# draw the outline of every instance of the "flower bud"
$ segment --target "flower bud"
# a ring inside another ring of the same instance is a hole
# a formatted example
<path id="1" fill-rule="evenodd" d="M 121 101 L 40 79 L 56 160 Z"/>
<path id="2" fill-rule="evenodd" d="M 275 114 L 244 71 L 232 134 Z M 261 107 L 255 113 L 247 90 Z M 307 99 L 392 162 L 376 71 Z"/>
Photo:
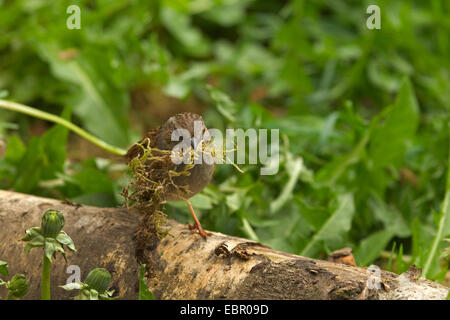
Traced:
<path id="1" fill-rule="evenodd" d="M 86 279 L 85 278 L 85 282 L 89 287 L 90 289 L 94 289 L 100 294 L 106 291 L 111 281 L 111 275 L 106 269 L 102 268 L 96 268 L 92 270 L 91 270 Z"/>
<path id="2" fill-rule="evenodd" d="M 60 211 L 51 209 L 45 212 L 42 218 L 41 229 L 42 234 L 44 237 L 51 238 L 56 238 L 56 237 L 62 229 L 65 223 L 65 221 L 64 217 Z"/>
<path id="3" fill-rule="evenodd" d="M 28 282 L 23 274 L 15 274 L 11 279 L 8 286 L 8 296 L 11 297 L 16 298 L 20 298 L 26 295 L 28 291 L 29 286 Z"/>

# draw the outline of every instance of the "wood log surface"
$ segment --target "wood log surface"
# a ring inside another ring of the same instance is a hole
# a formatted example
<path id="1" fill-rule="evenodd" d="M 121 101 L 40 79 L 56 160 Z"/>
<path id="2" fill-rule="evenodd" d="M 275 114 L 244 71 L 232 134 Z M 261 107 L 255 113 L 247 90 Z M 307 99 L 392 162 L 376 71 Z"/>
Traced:
<path id="1" fill-rule="evenodd" d="M 188 227 L 170 219 L 170 234 L 146 251 L 151 265 L 147 282 L 156 299 L 368 299 L 445 299 L 448 293 L 447 287 L 420 277 L 420 272 L 413 268 L 400 275 L 381 270 L 374 287 L 373 283 L 374 275 L 369 269 L 304 257 L 274 250 L 259 243 L 215 232 L 205 240 L 197 234 L 192 234 Z M 28 228 L 40 225 L 42 213 L 51 208 L 59 210 L 64 214 L 66 221 L 64 229 L 74 240 L 77 252 L 67 252 L 67 264 L 60 255 L 52 264 L 51 285 L 53 299 L 68 299 L 75 294 L 57 287 L 65 284 L 70 275 L 67 271 L 69 265 L 79 266 L 82 281 L 92 268 L 101 267 L 108 269 L 113 277 L 112 288 L 119 299 L 138 299 L 139 266 L 135 258 L 135 247 L 134 232 L 138 226 L 140 215 L 123 208 L 100 208 L 88 206 L 78 206 L 57 200 L 0 190 L 0 259 L 9 262 L 10 274 L 24 273 L 30 281 L 30 289 L 26 299 L 40 299 L 40 276 L 42 265 L 42 249 L 33 249 L 28 253 L 23 252 L 25 243 L 20 240 Z"/>

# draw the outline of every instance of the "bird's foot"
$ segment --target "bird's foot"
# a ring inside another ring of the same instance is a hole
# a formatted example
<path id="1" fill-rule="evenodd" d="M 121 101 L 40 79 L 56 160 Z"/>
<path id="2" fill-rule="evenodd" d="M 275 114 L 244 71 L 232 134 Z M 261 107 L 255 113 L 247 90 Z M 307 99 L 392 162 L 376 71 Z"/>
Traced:
<path id="1" fill-rule="evenodd" d="M 212 236 L 212 233 L 206 231 L 205 232 L 201 226 L 195 223 L 194 225 L 188 224 L 188 226 L 192 233 L 195 233 L 196 229 L 200 235 L 201 236 L 206 240 L 207 236 Z"/>

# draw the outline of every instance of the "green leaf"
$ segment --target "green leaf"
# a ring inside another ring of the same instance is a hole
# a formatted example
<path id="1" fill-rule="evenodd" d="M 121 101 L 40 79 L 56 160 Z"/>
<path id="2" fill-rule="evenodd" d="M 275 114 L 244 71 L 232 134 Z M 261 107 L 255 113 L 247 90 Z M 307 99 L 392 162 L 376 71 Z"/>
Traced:
<path id="1" fill-rule="evenodd" d="M 372 162 L 375 167 L 398 166 L 403 160 L 408 142 L 414 137 L 419 121 L 419 110 L 412 86 L 408 79 L 404 79 L 396 100 L 395 104 L 384 111 L 385 116 L 372 131 L 369 148 L 369 156 Z"/>
<path id="2" fill-rule="evenodd" d="M 375 217 L 382 222 L 383 222 L 385 229 L 391 231 L 395 235 L 402 237 L 406 237 L 410 236 L 411 232 L 403 217 L 399 211 L 395 208 L 391 208 L 386 205 L 379 197 L 374 194 L 368 199 L 368 205 L 373 212 Z"/>
<path id="3" fill-rule="evenodd" d="M 229 96 L 223 92 L 209 85 L 205 86 L 208 90 L 211 98 L 216 104 L 217 109 L 228 121 L 232 122 L 236 122 L 235 114 L 238 109 L 237 105 L 233 102 Z"/>
<path id="4" fill-rule="evenodd" d="M 66 160 L 66 146 L 68 134 L 69 130 L 65 127 L 61 125 L 55 125 L 49 130 L 45 132 L 41 138 L 42 150 L 42 154 L 44 158 L 45 167 L 43 171 L 42 179 L 51 179 L 55 178 L 55 172 L 63 172 L 63 168 Z M 69 108 L 65 108 L 61 115 L 62 118 L 70 121 L 71 109 Z"/>
<path id="5" fill-rule="evenodd" d="M 245 191 L 238 191 L 240 192 L 235 192 L 230 195 L 227 195 L 225 198 L 225 202 L 228 207 L 231 211 L 232 212 L 234 212 L 240 209 L 241 208 L 244 201 L 245 195 Z"/>
<path id="6" fill-rule="evenodd" d="M 10 276 L 9 275 L 8 268 L 8 263 L 4 261 L 0 260 L 0 275 L 2 275 L 6 277 Z"/>
<path id="7" fill-rule="evenodd" d="M 225 27 L 230 27 L 237 24 L 245 19 L 245 10 L 248 5 L 250 1 L 246 0 L 247 1 L 243 1 L 235 2 L 231 1 L 228 3 L 224 2 L 224 4 L 216 6 L 205 12 L 203 16 L 209 20 L 213 21 L 218 24 Z"/>
<path id="8" fill-rule="evenodd" d="M 113 186 L 110 179 L 106 174 L 99 170 L 94 168 L 87 168 L 73 176 L 74 180 L 81 189 L 84 194 L 97 193 L 101 192 L 106 193 L 113 193 Z"/>
<path id="9" fill-rule="evenodd" d="M 49 259 L 48 260 L 52 261 L 52 258 L 55 257 L 56 253 L 57 252 L 61 252 L 65 260 L 66 260 L 65 252 L 61 244 L 54 239 L 50 238 L 46 238 L 45 240 L 44 251 L 45 256 Z"/>
<path id="10" fill-rule="evenodd" d="M 398 89 L 401 80 L 397 74 L 393 73 L 390 69 L 390 65 L 391 61 L 390 61 L 384 57 L 380 59 L 370 59 L 368 63 L 368 76 L 371 81 L 376 85 L 384 89 L 384 90 L 392 92 Z"/>
<path id="11" fill-rule="evenodd" d="M 198 193 L 190 199 L 192 206 L 195 208 L 208 210 L 212 208 L 213 202 L 213 200 L 208 196 L 201 193 Z"/>
<path id="12" fill-rule="evenodd" d="M 271 202 L 270 206 L 270 210 L 271 214 L 273 214 L 280 210 L 290 197 L 292 197 L 292 192 L 300 176 L 300 174 L 305 168 L 302 158 L 298 157 L 294 158 L 291 153 L 287 153 L 286 158 L 287 158 L 286 163 L 286 169 L 289 175 L 289 179 L 276 199 Z"/>
<path id="13" fill-rule="evenodd" d="M 392 263 L 394 255 L 396 248 L 397 242 L 394 242 L 392 247 L 388 262 L 388 264 L 386 270 L 392 272 Z"/>
<path id="14" fill-rule="evenodd" d="M 329 186 L 334 184 L 345 171 L 351 166 L 357 163 L 362 159 L 362 155 L 369 140 L 370 134 L 370 130 L 366 129 L 362 137 L 349 153 L 341 156 L 336 157 L 334 160 L 326 164 L 318 173 L 315 180 L 321 184 Z"/>
<path id="15" fill-rule="evenodd" d="M 94 289 L 90 289 L 89 293 L 90 295 L 90 300 L 98 300 L 99 298 L 99 293 Z"/>
<path id="16" fill-rule="evenodd" d="M 362 240 L 360 245 L 355 252 L 355 260 L 359 266 L 367 266 L 377 258 L 382 250 L 384 250 L 387 245 L 393 236 L 393 232 L 390 230 L 380 230 L 382 231 L 375 232 L 366 238 Z"/>
<path id="17" fill-rule="evenodd" d="M 116 300 L 116 298 L 111 298 L 111 297 L 114 292 L 114 290 L 109 290 L 111 291 L 106 291 L 103 293 L 99 294 L 99 300 Z"/>
<path id="18" fill-rule="evenodd" d="M 301 252 L 300 255 L 305 256 L 312 256 L 318 251 L 317 246 L 320 242 L 324 241 L 326 244 L 331 246 L 338 241 L 342 239 L 342 235 L 350 230 L 352 219 L 355 211 L 354 207 L 352 194 L 345 194 L 340 196 L 338 202 L 338 207 L 317 231 Z"/>
<path id="19" fill-rule="evenodd" d="M 187 82 L 182 80 L 178 77 L 174 76 L 165 87 L 164 89 L 164 93 L 168 95 L 179 99 L 183 99 L 187 97 L 190 91 L 190 88 Z"/>
<path id="20" fill-rule="evenodd" d="M 166 6 L 161 9 L 161 19 L 163 24 L 169 31 L 183 46 L 189 54 L 198 57 L 202 57 L 206 55 L 212 50 L 208 39 L 204 37 L 200 30 L 192 26 L 190 18 L 187 14 L 173 8 Z"/>
<path id="21" fill-rule="evenodd" d="M 28 242 L 24 249 L 25 254 L 26 253 L 32 248 L 39 247 L 43 247 L 45 244 L 45 239 L 43 235 L 42 236 L 41 231 L 39 227 L 34 227 L 27 230 L 26 231 L 26 236 L 21 240 Z"/>
<path id="22" fill-rule="evenodd" d="M 144 264 L 142 264 L 140 269 L 139 282 L 139 300 L 154 300 L 154 297 L 152 293 L 148 290 L 148 287 L 145 281 L 145 269 L 146 265 Z"/>
<path id="23" fill-rule="evenodd" d="M 83 194 L 79 196 L 75 197 L 72 197 L 71 200 L 75 203 L 77 203 L 91 206 L 104 207 L 115 207 L 119 204 L 115 201 L 114 194 L 111 193 L 97 192 L 95 193 Z"/>
<path id="24" fill-rule="evenodd" d="M 18 135 L 12 135 L 8 140 L 7 146 L 5 154 L 5 159 L 8 163 L 15 164 L 15 165 L 19 164 L 26 151 L 26 147 L 25 146 L 21 140 Z"/>
<path id="25" fill-rule="evenodd" d="M 44 163 L 43 151 L 42 151 L 40 139 L 33 137 L 30 141 L 26 151 L 19 164 L 17 168 L 17 172 L 13 186 L 14 190 L 17 192 L 30 193 L 35 187 L 41 179 L 42 171 L 45 164 Z"/>
<path id="26" fill-rule="evenodd" d="M 82 289 L 83 287 L 83 285 L 81 283 L 77 282 L 73 282 L 65 285 L 59 286 L 60 287 L 67 291 L 78 290 Z"/>
<path id="27" fill-rule="evenodd" d="M 258 236 L 246 218 L 241 218 L 242 226 L 241 228 L 244 233 L 246 236 L 248 238 L 253 241 L 260 242 L 260 240 Z"/>
<path id="28" fill-rule="evenodd" d="M 400 244 L 399 251 L 397 255 L 396 262 L 397 260 L 397 271 L 396 269 L 397 274 L 400 274 L 408 270 L 409 266 L 409 264 L 404 261 L 403 258 L 403 244 Z"/>
<path id="29" fill-rule="evenodd" d="M 115 291 L 116 290 L 109 290 L 105 291 L 102 295 L 105 295 L 105 297 L 111 297 Z"/>
<path id="30" fill-rule="evenodd" d="M 45 244 L 44 237 L 42 236 L 40 236 L 35 238 L 29 242 L 27 244 L 24 249 L 25 254 L 26 253 L 32 248 L 39 247 L 43 247 Z"/>
<path id="31" fill-rule="evenodd" d="M 65 261 L 67 262 L 66 254 L 64 249 L 63 246 L 59 243 L 55 241 L 54 248 L 55 248 L 55 252 L 54 257 L 56 254 L 56 252 L 61 252 L 62 255 Z"/>
<path id="32" fill-rule="evenodd" d="M 66 142 L 68 133 L 68 129 L 60 125 L 55 125 L 40 138 L 33 137 L 17 165 L 16 176 L 13 186 L 15 191 L 19 192 L 30 193 L 37 185 L 40 180 L 47 179 L 52 179 L 56 177 L 56 173 L 63 171 L 63 167 L 66 159 Z M 67 108 L 63 111 L 62 118 L 69 118 L 70 113 L 70 109 Z M 17 149 L 21 149 L 19 141 L 17 140 L 12 144 Z M 20 152 L 16 152 L 16 154 L 9 156 L 16 161 Z"/>
<path id="33" fill-rule="evenodd" d="M 295 199 L 300 208 L 300 212 L 305 218 L 312 227 L 316 230 L 320 229 L 320 228 L 325 222 L 329 216 L 329 212 L 327 208 L 321 207 L 314 207 L 307 204 L 301 197 L 297 196 Z"/>
<path id="34" fill-rule="evenodd" d="M 62 50 L 57 43 L 44 41 L 38 45 L 39 54 L 43 60 L 49 63 L 52 72 L 54 76 L 63 81 L 77 85 L 82 90 L 77 90 L 77 94 L 71 96 L 66 103 L 74 106 L 74 113 L 83 120 L 86 129 L 107 142 L 121 147 L 126 146 L 129 142 L 129 134 L 125 123 L 127 101 L 126 92 L 114 87 L 107 75 L 102 71 L 107 70 L 111 73 L 111 67 L 103 56 L 105 52 L 95 47 L 91 47 L 84 50 L 82 55 L 78 55 L 76 58 L 65 61 L 59 58 L 58 53 Z"/>
<path id="35" fill-rule="evenodd" d="M 71 251 L 76 251 L 75 246 L 73 241 L 64 231 L 60 231 L 60 232 L 56 238 L 57 241 L 62 244 L 67 246 Z"/>
<path id="36" fill-rule="evenodd" d="M 29 241 L 37 237 L 42 236 L 40 227 L 33 227 L 31 228 L 26 230 L 26 236 L 20 240 L 24 241 Z"/>

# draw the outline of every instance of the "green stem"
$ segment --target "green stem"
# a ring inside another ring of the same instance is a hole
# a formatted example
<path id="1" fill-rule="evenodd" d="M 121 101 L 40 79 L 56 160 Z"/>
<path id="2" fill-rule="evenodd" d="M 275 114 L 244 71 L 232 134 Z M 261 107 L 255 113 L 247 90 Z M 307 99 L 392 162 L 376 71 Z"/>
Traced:
<path id="1" fill-rule="evenodd" d="M 51 262 L 44 254 L 43 263 L 42 275 L 41 282 L 41 299 L 44 300 L 51 300 L 50 289 L 50 272 Z"/>
<path id="2" fill-rule="evenodd" d="M 301 172 L 304 168 L 303 164 L 303 160 L 300 158 L 296 158 L 298 159 L 293 160 L 293 165 L 289 173 L 290 177 L 287 183 L 284 187 L 280 194 L 270 205 L 270 213 L 275 214 L 278 210 L 282 208 L 287 201 L 291 195 L 294 188 L 299 178 Z"/>
<path id="3" fill-rule="evenodd" d="M 450 190 L 447 190 L 443 203 L 441 207 L 440 218 L 437 232 L 435 236 L 429 253 L 423 269 L 423 276 L 431 276 L 430 271 L 433 262 L 436 257 L 435 257 L 438 250 L 439 245 L 442 240 L 444 236 L 444 228 L 447 223 L 446 219 L 449 215 L 450 207 Z"/>
<path id="4" fill-rule="evenodd" d="M 2 108 L 13 111 L 29 115 L 30 116 L 45 120 L 62 125 L 75 133 L 96 145 L 105 150 L 114 154 L 122 156 L 126 154 L 126 150 L 113 146 L 98 138 L 92 135 L 79 127 L 68 121 L 58 116 L 21 104 L 13 102 L 0 99 L 0 108 Z"/>
<path id="5" fill-rule="evenodd" d="M 243 224 L 243 228 L 245 232 L 249 237 L 252 240 L 258 242 L 260 242 L 259 238 L 251 226 L 247 219 L 242 217 L 241 220 Z"/>
<path id="6" fill-rule="evenodd" d="M 450 167 L 447 168 L 446 185 L 446 192 L 440 209 L 438 229 L 433 241 L 432 245 L 423 269 L 422 275 L 430 277 L 430 270 L 436 254 L 438 250 L 439 245 L 444 237 L 447 233 L 448 229 L 448 223 L 447 219 L 450 219 Z M 450 165 L 450 144 L 449 146 L 448 164 Z"/>

